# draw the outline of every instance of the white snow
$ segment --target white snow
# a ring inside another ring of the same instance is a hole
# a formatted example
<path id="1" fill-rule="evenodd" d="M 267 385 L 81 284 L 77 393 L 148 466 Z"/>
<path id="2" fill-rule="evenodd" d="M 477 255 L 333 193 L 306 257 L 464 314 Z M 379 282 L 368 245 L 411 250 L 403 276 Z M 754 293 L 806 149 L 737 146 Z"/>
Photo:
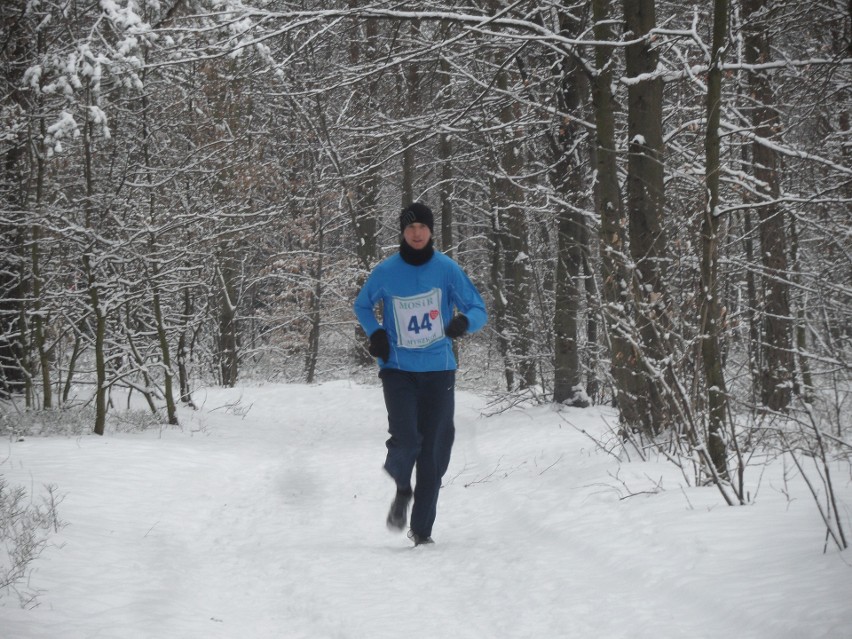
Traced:
<path id="1" fill-rule="evenodd" d="M 578 429 L 604 437 L 616 417 L 608 408 L 573 409 L 533 406 L 484 417 L 485 397 L 458 392 L 454 455 L 441 496 L 432 547 L 412 548 L 404 534 L 388 532 L 383 525 L 393 486 L 382 470 L 386 420 L 380 388 L 341 381 L 319 385 L 258 385 L 196 391 L 197 412 L 181 409 L 181 429 L 77 437 L 30 437 L 6 442 L 0 456 L 0 472 L 10 485 L 25 485 L 35 498 L 46 484 L 58 484 L 60 518 L 67 523 L 32 566 L 29 587 L 40 591 L 35 608 L 21 609 L 13 594 L 0 599 L 0 636 L 11 638 L 374 638 L 628 638 L 735 637 L 756 638 L 852 638 L 852 555 L 830 548 L 823 554 L 824 531 L 806 487 L 779 462 L 750 471 L 751 506 L 726 507 L 715 489 L 687 487 L 679 470 L 665 462 L 626 462 L 618 445 L 606 453 Z M 848 473 L 837 478 L 848 535 L 852 494 Z"/>

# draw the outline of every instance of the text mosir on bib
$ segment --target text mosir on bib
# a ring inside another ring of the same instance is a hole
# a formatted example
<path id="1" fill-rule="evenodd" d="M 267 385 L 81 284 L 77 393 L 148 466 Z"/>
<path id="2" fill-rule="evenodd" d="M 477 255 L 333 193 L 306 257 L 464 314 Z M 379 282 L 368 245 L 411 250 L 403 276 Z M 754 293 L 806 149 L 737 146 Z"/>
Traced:
<path id="1" fill-rule="evenodd" d="M 441 314 L 441 289 L 435 288 L 429 292 L 409 297 L 393 297 L 393 309 L 398 339 L 397 346 L 411 349 L 424 348 L 444 337 L 444 323 Z"/>

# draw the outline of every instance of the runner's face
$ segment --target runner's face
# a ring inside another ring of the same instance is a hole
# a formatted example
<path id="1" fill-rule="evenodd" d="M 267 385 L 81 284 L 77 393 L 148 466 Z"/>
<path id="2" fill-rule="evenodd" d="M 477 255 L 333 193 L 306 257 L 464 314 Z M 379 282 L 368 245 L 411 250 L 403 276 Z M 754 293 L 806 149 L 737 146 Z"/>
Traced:
<path id="1" fill-rule="evenodd" d="M 415 249 L 421 249 L 425 247 L 431 237 L 431 232 L 428 226 L 424 224 L 415 222 L 406 226 L 403 232 L 403 236 L 408 245 Z"/>

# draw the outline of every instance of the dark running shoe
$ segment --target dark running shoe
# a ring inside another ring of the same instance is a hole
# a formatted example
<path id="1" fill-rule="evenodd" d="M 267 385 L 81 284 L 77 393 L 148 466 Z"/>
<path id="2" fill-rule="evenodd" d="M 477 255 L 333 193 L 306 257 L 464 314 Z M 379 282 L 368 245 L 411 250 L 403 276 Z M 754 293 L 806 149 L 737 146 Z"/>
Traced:
<path id="1" fill-rule="evenodd" d="M 429 536 L 422 536 L 418 534 L 413 531 L 409 531 L 408 536 L 414 543 L 415 546 L 433 544 L 435 543 L 433 539 Z"/>
<path id="2" fill-rule="evenodd" d="M 412 498 L 412 491 L 409 487 L 407 490 L 398 490 L 389 510 L 386 522 L 388 529 L 402 531 L 405 527 L 407 523 L 407 517 L 409 504 Z"/>

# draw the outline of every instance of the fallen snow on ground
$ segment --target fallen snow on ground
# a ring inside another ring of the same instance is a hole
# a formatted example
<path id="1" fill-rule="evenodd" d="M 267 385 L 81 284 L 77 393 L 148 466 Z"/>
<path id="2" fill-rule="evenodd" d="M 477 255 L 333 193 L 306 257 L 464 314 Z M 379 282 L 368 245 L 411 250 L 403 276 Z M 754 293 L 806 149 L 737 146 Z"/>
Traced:
<path id="1" fill-rule="evenodd" d="M 727 508 L 716 488 L 689 488 L 680 470 L 663 461 L 625 463 L 622 450 L 602 451 L 589 436 L 606 437 L 616 416 L 608 409 L 517 408 L 485 418 L 486 399 L 464 391 L 457 394 L 456 443 L 440 499 L 433 546 L 413 548 L 403 533 L 391 534 L 383 525 L 394 488 L 382 470 L 386 420 L 380 388 L 341 381 L 319 385 L 257 385 L 197 391 L 198 410 L 181 409 L 181 428 L 77 437 L 26 437 L 0 448 L 0 472 L 10 485 L 24 485 L 36 496 L 51 482 L 63 497 L 58 514 L 67 523 L 33 565 L 29 588 L 40 591 L 34 608 L 21 609 L 11 593 L 0 601 L 0 635 L 5 638 L 394 638 L 760 638 L 852 638 L 852 554 L 824 548 L 824 532 L 812 498 L 800 478 L 780 461 L 748 472 L 753 504 Z M 850 529 L 851 477 L 838 473 L 847 534 Z"/>

